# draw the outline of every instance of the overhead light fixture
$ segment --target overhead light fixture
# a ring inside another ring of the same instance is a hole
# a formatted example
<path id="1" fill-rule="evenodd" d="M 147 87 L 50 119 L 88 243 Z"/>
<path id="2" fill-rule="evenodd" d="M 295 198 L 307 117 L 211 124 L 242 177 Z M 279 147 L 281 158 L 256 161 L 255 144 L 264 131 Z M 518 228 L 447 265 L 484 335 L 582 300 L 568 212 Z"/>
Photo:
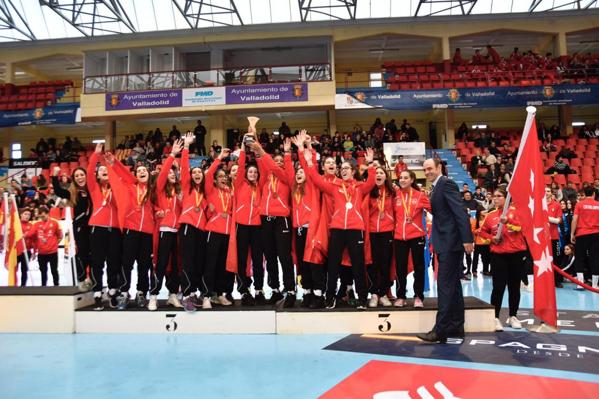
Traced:
<path id="1" fill-rule="evenodd" d="M 398 48 L 373 48 L 368 50 L 371 53 L 376 53 L 378 54 L 386 52 L 397 52 L 401 50 Z"/>
<path id="2" fill-rule="evenodd" d="M 485 124 L 479 124 L 477 125 L 472 125 L 472 129 L 486 129 L 487 127 L 487 125 Z"/>
<path id="3" fill-rule="evenodd" d="M 91 142 L 94 144 L 104 144 L 106 140 L 104 139 L 96 139 Z"/>
<path id="4" fill-rule="evenodd" d="M 576 121 L 578 122 L 572 122 L 572 126 L 575 127 L 585 126 L 586 124 L 587 123 L 580 121 Z"/>

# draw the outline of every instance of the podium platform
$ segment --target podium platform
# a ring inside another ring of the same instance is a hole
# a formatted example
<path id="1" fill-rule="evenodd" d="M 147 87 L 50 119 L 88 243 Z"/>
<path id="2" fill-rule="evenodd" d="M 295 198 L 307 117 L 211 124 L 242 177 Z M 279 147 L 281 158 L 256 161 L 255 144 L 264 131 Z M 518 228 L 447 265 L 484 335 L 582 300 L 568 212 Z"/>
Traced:
<path id="1" fill-rule="evenodd" d="M 75 287 L 0 287 L 0 332 L 7 333 L 75 333 L 75 310 L 93 304 L 93 297 L 91 293 L 82 293 Z"/>
<path id="2" fill-rule="evenodd" d="M 352 307 L 339 307 L 335 309 L 311 310 L 297 306 L 291 309 L 269 306 L 242 307 L 238 301 L 231 307 L 215 306 L 210 310 L 199 310 L 189 313 L 180 308 L 167 307 L 164 301 L 159 301 L 159 308 L 156 312 L 137 308 L 133 301 L 125 312 L 108 308 L 98 312 L 93 309 L 93 298 L 91 293 L 79 293 L 76 287 L 11 287 L 0 289 L 0 332 L 19 333 L 121 333 L 132 334 L 155 333 L 180 334 L 386 334 L 427 332 L 434 325 L 437 308 L 437 298 L 425 298 L 423 309 L 414 309 L 412 299 L 405 308 L 381 307 L 359 311 Z M 494 308 L 489 304 L 475 297 L 465 297 L 465 332 L 494 332 Z"/>

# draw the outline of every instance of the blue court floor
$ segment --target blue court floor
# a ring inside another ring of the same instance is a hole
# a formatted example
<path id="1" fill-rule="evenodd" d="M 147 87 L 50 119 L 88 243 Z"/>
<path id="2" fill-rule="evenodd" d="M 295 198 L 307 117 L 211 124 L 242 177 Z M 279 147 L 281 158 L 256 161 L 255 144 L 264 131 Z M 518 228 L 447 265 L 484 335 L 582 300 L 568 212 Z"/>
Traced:
<path id="1" fill-rule="evenodd" d="M 0 398 L 172 398 L 181 397 L 216 398 L 316 398 L 330 389 L 370 360 L 380 360 L 544 376 L 599 383 L 599 374 L 552 369 L 457 361 L 327 350 L 322 349 L 345 337 L 341 335 L 306 335 L 302 336 L 250 335 L 169 335 L 165 333 L 152 335 L 55 334 L 0 334 Z M 599 312 L 599 295 L 588 292 L 575 291 L 572 284 L 565 284 L 565 288 L 558 290 L 558 310 L 579 310 Z M 464 294 L 490 301 L 491 278 L 479 276 L 475 281 L 463 282 Z M 599 324 L 596 331 L 567 331 L 591 341 L 595 349 L 599 349 Z M 521 308 L 532 308 L 532 293 L 522 289 Z"/>

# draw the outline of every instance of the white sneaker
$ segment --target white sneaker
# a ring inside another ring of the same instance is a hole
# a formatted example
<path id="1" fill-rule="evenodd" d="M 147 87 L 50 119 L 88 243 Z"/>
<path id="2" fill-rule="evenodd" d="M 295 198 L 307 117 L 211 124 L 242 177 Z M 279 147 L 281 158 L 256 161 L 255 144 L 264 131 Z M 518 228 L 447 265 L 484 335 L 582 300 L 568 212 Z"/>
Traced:
<path id="1" fill-rule="evenodd" d="M 406 303 L 406 300 L 401 298 L 397 298 L 399 299 L 396 299 L 393 305 L 395 307 L 404 307 Z"/>
<path id="2" fill-rule="evenodd" d="M 521 322 L 514 316 L 512 316 L 508 318 L 506 322 L 511 328 L 517 329 L 521 329 L 522 327 Z"/>
<path id="3" fill-rule="evenodd" d="M 368 303 L 368 307 L 371 308 L 376 308 L 378 304 L 379 300 L 379 299 L 378 295 L 374 294 L 372 294 L 370 299 Z"/>
<path id="4" fill-rule="evenodd" d="M 148 310 L 152 311 L 156 311 L 157 309 L 157 295 L 150 295 L 150 299 L 148 305 Z"/>
<path id="5" fill-rule="evenodd" d="M 202 303 L 202 309 L 212 309 L 211 299 L 208 297 L 204 297 Z"/>
<path id="6" fill-rule="evenodd" d="M 386 295 L 379 297 L 379 304 L 384 307 L 390 307 L 392 306 L 392 302 L 388 299 Z"/>
<path id="7" fill-rule="evenodd" d="M 501 321 L 497 318 L 495 318 L 495 331 L 499 332 L 504 331 L 503 328 Z"/>
<path id="8" fill-rule="evenodd" d="M 180 301 L 177 295 L 178 294 L 169 294 L 169 296 L 167 300 L 167 305 L 171 305 L 174 307 L 179 308 L 183 308 L 183 306 Z"/>
<path id="9" fill-rule="evenodd" d="M 227 299 L 225 295 L 221 295 L 216 299 L 218 299 L 218 303 L 223 306 L 231 306 L 232 304 L 232 302 L 231 302 Z"/>

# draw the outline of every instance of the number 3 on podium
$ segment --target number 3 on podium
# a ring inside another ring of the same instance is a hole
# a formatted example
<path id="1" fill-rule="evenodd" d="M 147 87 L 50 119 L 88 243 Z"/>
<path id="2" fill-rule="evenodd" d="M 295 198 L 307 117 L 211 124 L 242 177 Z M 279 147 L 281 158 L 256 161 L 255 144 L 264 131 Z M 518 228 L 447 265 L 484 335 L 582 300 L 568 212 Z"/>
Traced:
<path id="1" fill-rule="evenodd" d="M 165 326 L 167 331 L 172 332 L 176 331 L 176 330 L 178 326 L 175 320 L 176 314 L 166 314 L 167 322 L 166 326 Z"/>
<path id="2" fill-rule="evenodd" d="M 377 318 L 382 319 L 380 324 L 378 326 L 378 330 L 381 332 L 386 332 L 390 331 L 391 327 L 391 323 L 388 319 L 390 315 L 391 314 L 379 314 Z"/>

